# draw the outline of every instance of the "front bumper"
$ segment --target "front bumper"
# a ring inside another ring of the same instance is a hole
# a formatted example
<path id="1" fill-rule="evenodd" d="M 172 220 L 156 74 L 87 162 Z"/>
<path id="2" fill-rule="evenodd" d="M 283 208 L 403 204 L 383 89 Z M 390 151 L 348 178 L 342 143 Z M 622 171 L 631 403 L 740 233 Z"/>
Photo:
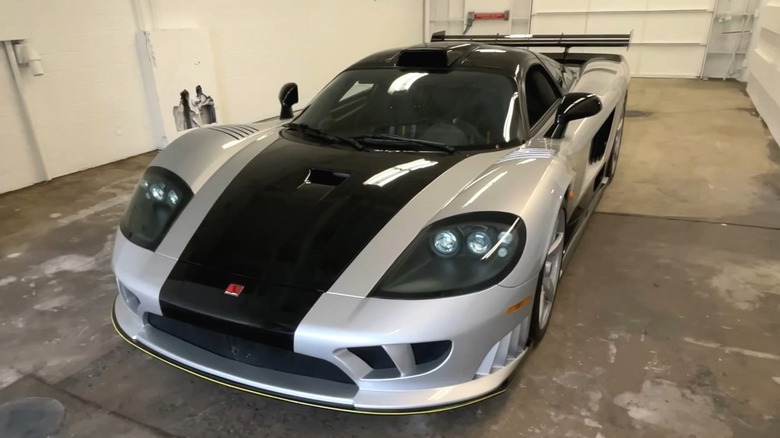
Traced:
<path id="1" fill-rule="evenodd" d="M 256 367 L 212 353 L 157 329 L 131 310 L 122 298 L 118 295 L 112 315 L 114 327 L 123 339 L 151 356 L 188 373 L 233 389 L 281 400 L 340 411 L 384 415 L 428 413 L 444 411 L 476 403 L 504 392 L 509 378 L 525 356 L 527 348 L 510 357 L 503 356 L 502 366 L 487 366 L 491 371 L 456 384 L 438 385 L 409 385 L 408 382 L 437 382 L 437 373 L 447 372 L 445 364 L 425 375 L 401 382 L 387 381 L 363 381 L 359 379 L 353 384 L 325 380 Z M 488 352 L 483 362 L 487 363 L 511 337 L 509 332 L 494 345 L 476 346 Z M 517 316 L 522 318 L 521 312 L 530 314 L 530 306 L 526 306 Z M 523 324 L 527 323 L 529 317 L 523 317 Z M 465 345 L 461 343 L 455 347 L 463 349 Z"/>

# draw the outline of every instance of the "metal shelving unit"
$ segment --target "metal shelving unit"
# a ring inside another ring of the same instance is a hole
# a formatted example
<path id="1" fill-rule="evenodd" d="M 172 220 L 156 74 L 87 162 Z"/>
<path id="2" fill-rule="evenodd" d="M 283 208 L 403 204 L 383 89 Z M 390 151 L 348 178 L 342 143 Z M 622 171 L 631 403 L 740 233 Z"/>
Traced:
<path id="1" fill-rule="evenodd" d="M 708 39 L 706 56 L 702 68 L 701 79 L 715 78 L 724 79 L 741 78 L 745 65 L 746 54 L 750 44 L 754 22 L 754 15 L 758 5 L 758 0 L 717 0 L 710 35 Z"/>

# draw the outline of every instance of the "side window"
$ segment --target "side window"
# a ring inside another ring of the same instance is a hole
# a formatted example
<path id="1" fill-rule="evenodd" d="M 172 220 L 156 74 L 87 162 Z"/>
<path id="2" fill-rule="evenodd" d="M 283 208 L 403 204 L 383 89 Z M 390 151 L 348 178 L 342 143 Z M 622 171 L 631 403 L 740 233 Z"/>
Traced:
<path id="1" fill-rule="evenodd" d="M 526 74 L 525 83 L 525 99 L 527 107 L 529 126 L 533 127 L 554 104 L 559 97 L 559 91 L 555 87 L 553 81 L 541 66 L 537 65 L 530 68 Z"/>

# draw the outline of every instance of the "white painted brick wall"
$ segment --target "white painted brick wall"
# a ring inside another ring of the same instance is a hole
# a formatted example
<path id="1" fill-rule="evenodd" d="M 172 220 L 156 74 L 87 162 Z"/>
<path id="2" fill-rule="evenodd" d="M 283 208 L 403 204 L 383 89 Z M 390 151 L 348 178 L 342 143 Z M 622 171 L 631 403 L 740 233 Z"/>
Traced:
<path id="1" fill-rule="evenodd" d="M 46 74 L 35 78 L 23 68 L 24 84 L 39 138 L 47 157 L 47 164 L 53 177 L 92 167 L 151 150 L 153 146 L 151 126 L 135 42 L 135 34 L 139 29 L 133 13 L 133 0 L 0 0 L 0 35 L 16 35 L 26 38 L 41 53 Z M 301 0 L 279 1 L 237 0 L 226 2 L 210 0 L 139 0 L 147 5 L 156 28 L 207 27 L 211 31 L 218 87 L 218 96 L 224 122 L 244 122 L 272 116 L 278 113 L 277 92 L 285 81 L 299 82 L 302 103 L 306 102 L 337 73 L 351 63 L 376 50 L 420 42 L 422 38 L 422 2 L 415 0 Z M 26 140 L 18 125 L 18 113 L 0 117 L 0 193 L 27 185 L 40 178 L 31 174 L 35 168 L 16 164 L 30 161 L 29 145 L 18 146 Z M 9 75 L 0 75 L 0 97 L 13 90 Z M 9 169 L 16 169 L 13 176 L 1 177 Z M 14 106 L 13 101 L 0 104 Z"/>
<path id="2" fill-rule="evenodd" d="M 5 60 L 5 54 L 2 45 L 0 45 L 0 93 L 0 193 L 12 190 L 32 184 L 41 180 L 43 176 L 39 162 L 30 147 L 24 119 L 21 114 L 16 90 L 13 85 L 11 71 Z"/>
<path id="3" fill-rule="evenodd" d="M 45 75 L 34 78 L 26 68 L 22 68 L 25 90 L 40 142 L 47 158 L 47 165 L 53 177 L 92 167 L 151 150 L 151 140 L 143 88 L 134 41 L 136 26 L 130 1 L 104 0 L 0 0 L 0 28 L 3 32 L 24 37 L 36 48 L 42 57 Z M 0 121 L 0 137 L 16 128 Z M 3 160 L 13 161 L 21 158 L 21 152 L 14 155 L 11 151 Z M 3 89 L 12 89 L 12 83 L 3 81 L 0 85 Z M 29 178 L 20 178 L 18 186 L 29 182 Z"/>
<path id="4" fill-rule="evenodd" d="M 776 141 L 780 143 L 780 0 L 761 0 L 759 8 L 759 16 L 752 36 L 751 45 L 752 49 L 748 56 L 748 66 L 747 91 Z"/>
<path id="5" fill-rule="evenodd" d="M 153 0 L 152 11 L 159 28 L 206 27 L 210 29 L 215 67 L 222 114 L 226 122 L 244 122 L 277 115 L 279 108 L 277 96 L 282 83 L 293 81 L 298 83 L 301 102 L 306 103 L 334 76 L 352 63 L 378 50 L 422 42 L 423 2 L 416 0 L 301 0 L 281 1 L 231 0 L 228 5 L 211 0 Z"/>

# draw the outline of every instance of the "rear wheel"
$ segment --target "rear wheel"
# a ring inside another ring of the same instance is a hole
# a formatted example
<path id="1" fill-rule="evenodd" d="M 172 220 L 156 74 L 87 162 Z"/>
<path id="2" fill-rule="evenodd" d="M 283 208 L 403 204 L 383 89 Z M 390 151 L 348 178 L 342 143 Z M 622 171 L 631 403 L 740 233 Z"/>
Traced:
<path id="1" fill-rule="evenodd" d="M 538 343 L 543 338 L 549 325 L 558 286 L 562 273 L 565 237 L 565 212 L 561 209 L 558 214 L 545 259 L 540 274 L 535 297 L 531 320 L 531 339 Z"/>

